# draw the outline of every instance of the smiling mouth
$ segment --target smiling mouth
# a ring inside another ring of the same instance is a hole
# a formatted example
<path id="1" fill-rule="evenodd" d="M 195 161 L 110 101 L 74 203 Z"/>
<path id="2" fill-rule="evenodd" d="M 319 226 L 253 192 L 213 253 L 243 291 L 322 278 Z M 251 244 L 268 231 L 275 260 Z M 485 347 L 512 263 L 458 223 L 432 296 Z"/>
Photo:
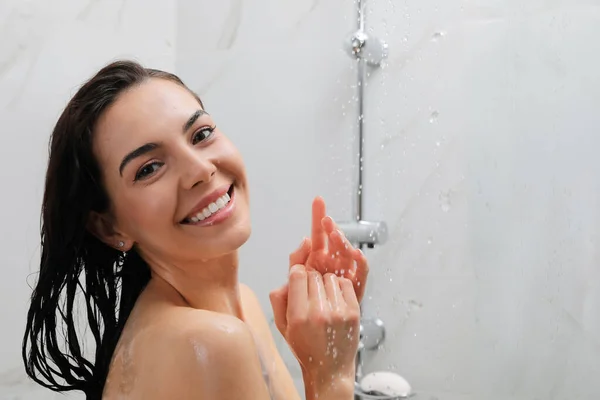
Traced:
<path id="1" fill-rule="evenodd" d="M 193 224 L 198 222 L 203 221 L 217 214 L 226 207 L 230 203 L 232 198 L 234 185 L 232 184 L 226 193 L 200 211 L 194 215 L 186 218 L 180 223 L 185 224 Z"/>

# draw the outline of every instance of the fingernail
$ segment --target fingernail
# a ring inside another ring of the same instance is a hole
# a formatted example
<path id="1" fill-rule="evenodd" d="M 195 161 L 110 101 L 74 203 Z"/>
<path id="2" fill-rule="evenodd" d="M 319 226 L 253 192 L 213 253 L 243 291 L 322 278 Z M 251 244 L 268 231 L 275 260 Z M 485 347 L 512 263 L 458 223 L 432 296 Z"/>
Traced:
<path id="1" fill-rule="evenodd" d="M 290 268 L 290 274 L 291 274 L 297 271 L 301 271 L 305 268 L 302 265 L 298 264 L 294 265 Z"/>

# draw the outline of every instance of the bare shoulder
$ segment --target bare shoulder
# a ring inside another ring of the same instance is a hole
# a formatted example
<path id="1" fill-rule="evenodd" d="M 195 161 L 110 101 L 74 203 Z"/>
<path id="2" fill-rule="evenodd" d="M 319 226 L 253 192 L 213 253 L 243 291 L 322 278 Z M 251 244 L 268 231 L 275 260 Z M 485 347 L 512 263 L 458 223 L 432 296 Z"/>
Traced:
<path id="1" fill-rule="evenodd" d="M 113 361 L 115 370 L 121 369 L 121 374 L 116 373 L 116 379 L 124 379 L 130 385 L 128 393 L 123 393 L 123 385 L 111 385 L 114 389 L 106 392 L 121 394 L 113 397 L 105 395 L 105 398 L 158 399 L 172 398 L 183 399 L 210 399 L 217 398 L 240 399 L 250 398 L 267 399 L 268 393 L 262 379 L 259 361 L 251 334 L 244 323 L 235 317 L 207 311 L 181 307 L 174 307 L 166 316 L 162 315 L 160 324 L 153 324 L 139 328 L 133 338 L 124 335 L 122 347 Z"/>
<path id="2" fill-rule="evenodd" d="M 240 290 L 240 292 L 242 299 L 243 302 L 252 307 L 256 307 L 260 310 L 261 309 L 259 300 L 254 292 L 248 285 L 241 283 L 239 284 Z"/>
<path id="3" fill-rule="evenodd" d="M 252 327 L 260 336 L 269 341 L 273 340 L 271 333 L 270 327 L 265 314 L 262 308 L 259 300 L 253 290 L 249 286 L 240 283 L 240 291 L 244 312 L 249 321 L 248 321 Z"/>

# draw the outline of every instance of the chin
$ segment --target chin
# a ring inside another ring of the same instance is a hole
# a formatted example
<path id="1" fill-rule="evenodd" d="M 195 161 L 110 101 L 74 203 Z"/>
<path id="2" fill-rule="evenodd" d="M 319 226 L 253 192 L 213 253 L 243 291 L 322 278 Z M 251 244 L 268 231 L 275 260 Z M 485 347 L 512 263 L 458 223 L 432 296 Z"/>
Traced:
<path id="1" fill-rule="evenodd" d="M 222 240 L 215 241 L 209 246 L 211 255 L 209 258 L 215 258 L 225 256 L 225 255 L 237 252 L 248 240 L 251 234 L 251 227 L 249 223 L 238 223 L 223 233 Z"/>
<path id="2" fill-rule="evenodd" d="M 245 223 L 239 225 L 241 226 L 236 227 L 235 231 L 230 233 L 231 237 L 232 246 L 237 250 L 242 246 L 249 240 L 251 233 L 251 225 L 249 221 Z"/>

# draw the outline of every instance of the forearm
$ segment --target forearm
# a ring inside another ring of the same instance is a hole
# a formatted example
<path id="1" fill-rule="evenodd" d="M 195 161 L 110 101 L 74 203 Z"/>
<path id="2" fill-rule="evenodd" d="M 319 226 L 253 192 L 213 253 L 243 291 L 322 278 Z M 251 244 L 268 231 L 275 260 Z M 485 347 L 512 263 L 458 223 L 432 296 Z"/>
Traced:
<path id="1" fill-rule="evenodd" d="M 333 379 L 329 377 L 325 380 L 322 379 L 325 377 L 314 377 L 309 374 L 303 373 L 306 400 L 352 400 L 354 397 L 354 374 L 345 374 Z"/>

